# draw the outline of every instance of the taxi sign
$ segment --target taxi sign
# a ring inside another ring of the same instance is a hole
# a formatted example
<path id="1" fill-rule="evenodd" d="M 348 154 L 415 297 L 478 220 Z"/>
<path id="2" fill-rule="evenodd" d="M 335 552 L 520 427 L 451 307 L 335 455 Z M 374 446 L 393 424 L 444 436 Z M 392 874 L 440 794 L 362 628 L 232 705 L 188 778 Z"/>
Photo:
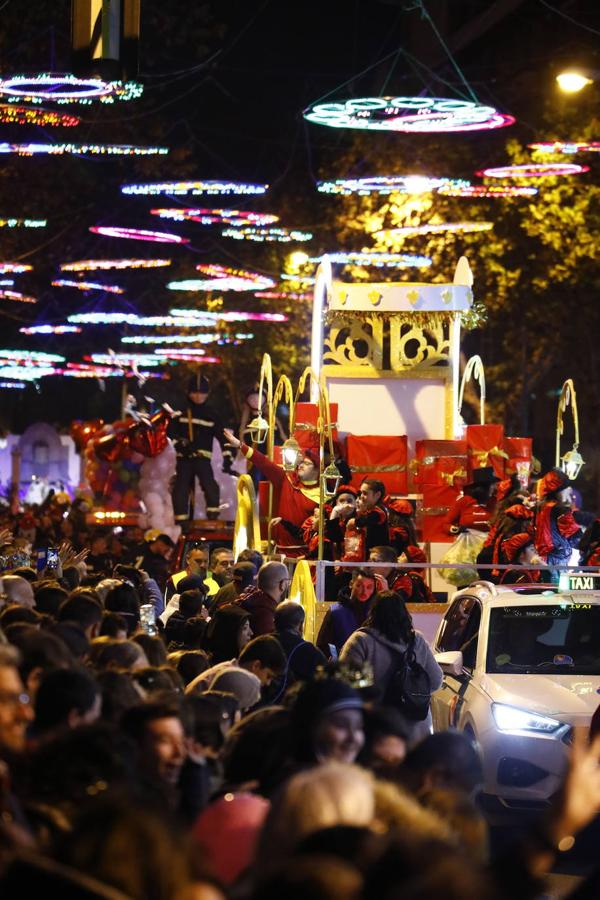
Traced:
<path id="1" fill-rule="evenodd" d="M 594 590 L 600 590 L 600 573 L 561 573 L 559 580 L 559 589 L 567 591 Z"/>

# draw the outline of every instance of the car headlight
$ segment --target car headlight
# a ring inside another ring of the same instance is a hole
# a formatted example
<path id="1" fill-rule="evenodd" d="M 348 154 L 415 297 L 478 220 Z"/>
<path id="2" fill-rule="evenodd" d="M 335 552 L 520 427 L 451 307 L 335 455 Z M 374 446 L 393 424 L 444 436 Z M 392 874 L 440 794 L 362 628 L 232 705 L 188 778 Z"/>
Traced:
<path id="1" fill-rule="evenodd" d="M 541 714 L 498 703 L 492 703 L 492 712 L 495 722 L 500 731 L 532 731 L 550 734 L 558 730 L 562 723 L 555 719 Z"/>

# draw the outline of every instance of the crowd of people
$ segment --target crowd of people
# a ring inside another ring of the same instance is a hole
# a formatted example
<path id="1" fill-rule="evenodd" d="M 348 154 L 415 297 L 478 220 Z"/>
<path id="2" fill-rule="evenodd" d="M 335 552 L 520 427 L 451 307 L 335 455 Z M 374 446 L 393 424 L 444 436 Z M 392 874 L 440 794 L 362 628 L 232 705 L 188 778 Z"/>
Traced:
<path id="1" fill-rule="evenodd" d="M 288 597 L 288 566 L 247 549 L 235 561 L 229 548 L 191 545 L 180 571 L 173 571 L 171 538 L 132 528 L 113 536 L 87 531 L 81 505 L 58 496 L 24 518 L 5 513 L 0 543 L 4 571 L 0 580 L 0 895 L 18 899 L 52 887 L 65 898 L 133 898 L 137 900 L 270 900 L 283 895 L 292 900 L 369 900 L 378 898 L 535 898 L 557 857 L 589 830 L 600 807 L 600 736 L 576 742 L 563 790 L 548 813 L 509 848 L 492 854 L 487 825 L 477 802 L 483 779 L 479 753 L 465 735 L 453 731 L 431 734 L 430 698 L 443 676 L 426 641 L 414 628 L 407 605 L 414 587 L 409 569 L 397 567 L 397 545 L 369 543 L 368 558 L 379 565 L 354 571 L 338 602 L 330 604 L 315 644 L 303 637 L 305 609 Z M 599 878 L 592 873 L 576 897 L 597 897 Z M 377 519 L 391 520 L 374 491 Z M 336 498 L 334 523 L 347 500 Z M 48 551 L 59 544 L 58 559 Z"/>

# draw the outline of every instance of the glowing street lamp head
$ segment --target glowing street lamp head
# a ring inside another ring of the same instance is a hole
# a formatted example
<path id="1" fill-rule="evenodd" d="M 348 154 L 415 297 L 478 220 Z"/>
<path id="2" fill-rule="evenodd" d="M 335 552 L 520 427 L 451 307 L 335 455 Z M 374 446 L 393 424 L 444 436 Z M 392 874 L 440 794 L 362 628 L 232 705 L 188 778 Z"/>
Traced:
<path id="1" fill-rule="evenodd" d="M 556 75 L 556 80 L 561 91 L 565 93 L 578 93 L 586 86 L 593 83 L 593 79 L 591 79 L 582 73 L 576 70 L 567 70 Z"/>

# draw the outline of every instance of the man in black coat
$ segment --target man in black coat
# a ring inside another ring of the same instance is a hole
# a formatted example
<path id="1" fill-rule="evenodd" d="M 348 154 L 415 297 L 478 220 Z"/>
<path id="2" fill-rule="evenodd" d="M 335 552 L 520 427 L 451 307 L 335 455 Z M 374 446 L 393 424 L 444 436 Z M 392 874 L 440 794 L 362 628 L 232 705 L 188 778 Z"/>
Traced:
<path id="1" fill-rule="evenodd" d="M 303 630 L 305 618 L 305 613 L 303 608 L 298 602 L 288 600 L 281 603 L 276 607 L 274 615 L 275 625 L 275 635 L 283 648 L 288 659 L 286 678 L 286 687 L 291 683 L 298 680 L 304 681 L 311 680 L 318 666 L 327 664 L 327 660 L 323 653 L 313 644 L 303 638 Z"/>

